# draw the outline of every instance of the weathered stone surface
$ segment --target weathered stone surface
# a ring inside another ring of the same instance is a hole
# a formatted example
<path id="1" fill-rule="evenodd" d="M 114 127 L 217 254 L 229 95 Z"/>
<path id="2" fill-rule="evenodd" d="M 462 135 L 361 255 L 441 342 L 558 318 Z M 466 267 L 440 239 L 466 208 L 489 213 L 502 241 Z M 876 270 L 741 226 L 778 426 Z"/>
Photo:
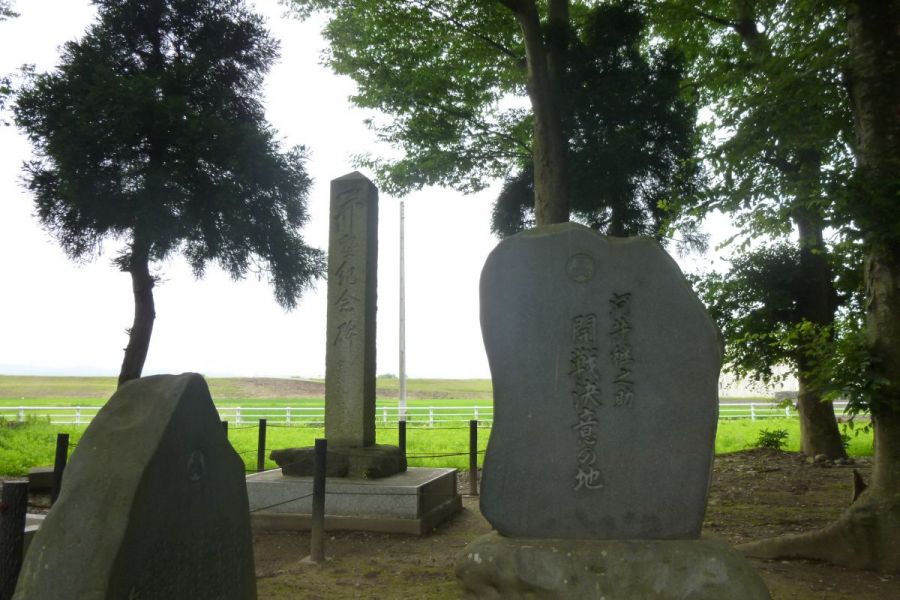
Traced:
<path id="1" fill-rule="evenodd" d="M 405 470 L 405 458 L 398 447 L 385 445 L 373 445 L 362 448 L 328 446 L 326 460 L 326 477 L 346 477 L 370 479 L 387 477 Z M 281 467 L 283 475 L 294 476 L 312 476 L 314 472 L 314 447 L 304 447 L 276 450 L 272 451 L 269 457 Z"/>
<path id="2" fill-rule="evenodd" d="M 18 600 L 158 598 L 193 600 L 256 599 L 253 553 L 243 462 L 227 441 L 204 379 L 195 373 L 176 376 L 155 376 L 129 382 L 117 391 L 90 424 L 68 463 L 60 496 L 30 545 L 14 598 Z"/>
<path id="3" fill-rule="evenodd" d="M 330 446 L 364 447 L 375 443 L 375 364 L 378 190 L 370 181 L 357 171 L 331 181 L 330 228 L 329 239 L 325 414 L 325 432 Z"/>
<path id="4" fill-rule="evenodd" d="M 504 535 L 532 538 L 661 539 L 698 537 L 705 508 L 717 418 L 717 385 L 722 352 L 714 326 L 673 260 L 652 239 L 604 237 L 578 224 L 542 227 L 505 239 L 489 256 L 481 277 L 481 324 L 493 379 L 495 420 L 484 463 L 481 509 L 485 517 Z"/>
<path id="5" fill-rule="evenodd" d="M 592 540 L 518 539 L 506 538 L 493 532 L 473 541 L 462 551 L 455 570 L 464 588 L 466 598 L 492 599 L 503 598 L 638 600 L 767 600 L 770 596 L 762 580 L 746 559 L 718 540 Z"/>
<path id="6" fill-rule="evenodd" d="M 270 458 L 280 467 L 284 475 L 293 476 L 310 476 L 314 475 L 315 457 L 315 447 L 299 447 L 274 450 L 270 453 Z M 349 467 L 347 456 L 332 449 L 328 449 L 326 455 L 326 477 L 346 477 Z"/>

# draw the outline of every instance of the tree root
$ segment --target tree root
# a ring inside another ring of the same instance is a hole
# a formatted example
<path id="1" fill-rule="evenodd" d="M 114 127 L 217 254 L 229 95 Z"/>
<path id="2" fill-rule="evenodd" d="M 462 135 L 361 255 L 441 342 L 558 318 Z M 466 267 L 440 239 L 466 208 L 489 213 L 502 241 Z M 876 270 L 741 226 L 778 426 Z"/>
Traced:
<path id="1" fill-rule="evenodd" d="M 845 511 L 838 520 L 822 529 L 808 533 L 787 535 L 738 545 L 736 549 L 747 556 L 765 559 L 806 559 L 819 560 L 850 568 L 900 574 L 900 495 L 873 494 L 870 488 Z"/>

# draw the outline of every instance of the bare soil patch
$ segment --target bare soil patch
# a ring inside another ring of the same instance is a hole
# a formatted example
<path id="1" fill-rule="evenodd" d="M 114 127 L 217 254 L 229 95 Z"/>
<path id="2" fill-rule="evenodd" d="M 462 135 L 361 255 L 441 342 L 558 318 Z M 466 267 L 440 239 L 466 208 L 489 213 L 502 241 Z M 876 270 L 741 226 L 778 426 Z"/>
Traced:
<path id="1" fill-rule="evenodd" d="M 460 594 L 453 572 L 456 556 L 470 540 L 490 530 L 490 524 L 479 514 L 477 497 L 464 497 L 464 511 L 426 537 L 336 531 L 328 536 L 326 550 L 329 560 L 321 566 L 301 563 L 310 550 L 308 533 L 258 533 L 254 536 L 260 600 L 356 598 L 374 599 L 457 598 Z M 703 535 L 719 536 L 734 544 L 779 534 L 812 530 L 837 517 L 850 500 L 852 468 L 812 465 L 800 454 L 760 450 L 751 450 L 717 457 Z M 900 600 L 900 577 L 852 570 L 808 561 L 753 561 L 776 600 Z M 870 465 L 866 460 L 855 465 L 868 480 Z M 468 492 L 467 474 L 460 474 L 460 493 Z"/>

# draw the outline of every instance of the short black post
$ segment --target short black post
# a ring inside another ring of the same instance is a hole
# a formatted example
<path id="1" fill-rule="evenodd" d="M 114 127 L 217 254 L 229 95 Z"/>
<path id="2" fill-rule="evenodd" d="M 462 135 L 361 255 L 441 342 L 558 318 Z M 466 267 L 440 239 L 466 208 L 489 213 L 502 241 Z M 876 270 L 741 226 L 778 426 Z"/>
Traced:
<path id="1" fill-rule="evenodd" d="M 267 419 L 259 419 L 259 426 L 258 448 L 257 455 L 257 472 L 261 472 L 265 470 L 266 439 L 266 435 Z"/>
<path id="2" fill-rule="evenodd" d="M 406 420 L 400 420 L 398 423 L 398 445 L 402 456 L 406 456 L 407 438 L 406 434 L 407 432 L 407 424 Z"/>
<path id="3" fill-rule="evenodd" d="M 325 500 L 327 440 L 320 438 L 315 440 L 315 453 L 312 508 L 311 543 L 310 560 L 317 563 L 325 561 L 324 534 Z"/>
<path id="4" fill-rule="evenodd" d="M 221 421 L 223 429 L 223 430 L 227 439 L 228 436 L 228 422 L 227 420 L 223 420 Z"/>
<path id="5" fill-rule="evenodd" d="M 469 423 L 470 438 L 469 467 L 470 491 L 470 495 L 474 496 L 478 495 L 478 467 L 477 465 L 478 453 L 477 432 L 478 420 L 470 420 Z"/>
<path id="6" fill-rule="evenodd" d="M 53 487 L 51 491 L 51 505 L 55 503 L 59 495 L 61 488 L 63 476 L 67 461 L 69 441 L 69 434 L 65 433 L 58 433 L 57 438 L 53 477 Z"/>
<path id="7" fill-rule="evenodd" d="M 24 537 L 28 496 L 28 481 L 12 480 L 4 482 L 2 492 L 2 503 L 0 503 L 0 600 L 10 600 L 13 596 L 23 559 Z"/>

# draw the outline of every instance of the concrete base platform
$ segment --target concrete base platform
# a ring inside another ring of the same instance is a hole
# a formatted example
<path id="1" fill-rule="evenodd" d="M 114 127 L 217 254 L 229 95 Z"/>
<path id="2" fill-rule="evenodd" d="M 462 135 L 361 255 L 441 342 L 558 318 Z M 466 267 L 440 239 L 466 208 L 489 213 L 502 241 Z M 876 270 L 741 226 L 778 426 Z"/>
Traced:
<path id="1" fill-rule="evenodd" d="M 457 492 L 456 469 L 440 468 L 411 468 L 404 472 L 378 479 L 326 478 L 325 530 L 355 530 L 424 535 L 448 517 L 461 509 L 461 498 Z M 251 514 L 251 523 L 254 528 L 306 530 L 310 529 L 313 477 L 284 476 L 280 469 L 276 469 L 247 476 L 247 489 Z"/>

